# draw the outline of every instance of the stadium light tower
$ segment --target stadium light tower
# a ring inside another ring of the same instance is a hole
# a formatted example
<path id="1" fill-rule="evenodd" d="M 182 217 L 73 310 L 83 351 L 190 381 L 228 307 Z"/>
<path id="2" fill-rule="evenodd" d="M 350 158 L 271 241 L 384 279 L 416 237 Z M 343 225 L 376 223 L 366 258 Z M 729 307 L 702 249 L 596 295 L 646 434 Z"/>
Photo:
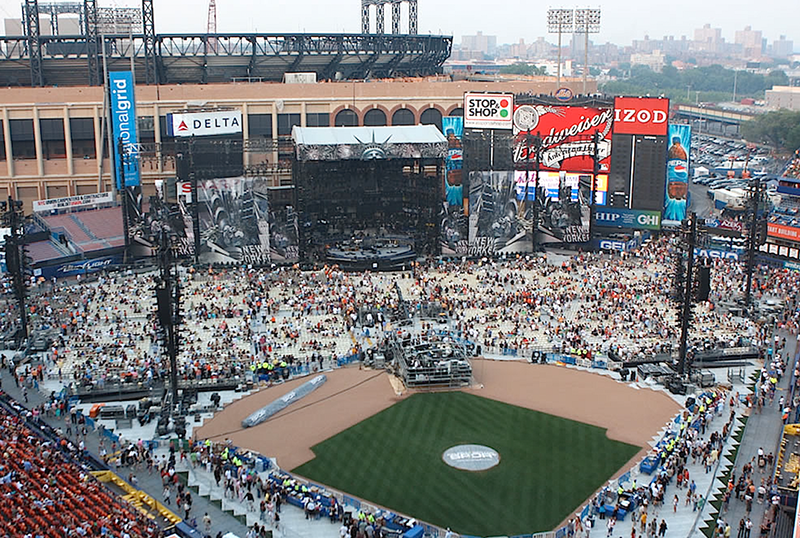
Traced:
<path id="1" fill-rule="evenodd" d="M 558 55 L 557 78 L 557 89 L 561 87 L 561 61 L 562 53 L 561 46 L 562 40 L 561 40 L 563 32 L 569 32 L 573 31 L 574 23 L 574 9 L 548 9 L 547 15 L 548 23 L 548 33 L 557 33 L 558 37 Z"/>
<path id="2" fill-rule="evenodd" d="M 583 80 L 583 94 L 586 95 L 587 78 L 588 68 L 588 57 L 589 33 L 599 33 L 600 29 L 601 11 L 599 8 L 595 9 L 589 8 L 575 9 L 574 16 L 575 34 L 584 34 L 585 38 L 584 49 Z"/>

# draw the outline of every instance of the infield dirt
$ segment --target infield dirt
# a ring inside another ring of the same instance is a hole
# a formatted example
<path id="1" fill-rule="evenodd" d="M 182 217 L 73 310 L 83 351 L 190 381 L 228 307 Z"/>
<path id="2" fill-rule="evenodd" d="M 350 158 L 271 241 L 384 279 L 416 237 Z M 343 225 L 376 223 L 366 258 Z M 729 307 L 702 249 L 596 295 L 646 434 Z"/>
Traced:
<path id="1" fill-rule="evenodd" d="M 385 409 L 413 393 L 407 390 L 400 396 L 386 372 L 349 367 L 326 373 L 328 380 L 322 387 L 256 427 L 244 429 L 241 425 L 242 419 L 308 380 L 303 378 L 261 390 L 229 405 L 195 432 L 196 439 L 231 440 L 234 445 L 252 450 L 276 459 L 282 469 L 292 469 L 314 458 L 311 447 Z M 640 389 L 599 374 L 552 365 L 533 365 L 523 362 L 475 360 L 473 367 L 479 385 L 465 390 L 476 395 L 605 428 L 609 438 L 644 447 L 631 461 L 639 460 L 649 449 L 648 441 L 681 410 L 680 406 L 665 393 L 648 389 Z"/>

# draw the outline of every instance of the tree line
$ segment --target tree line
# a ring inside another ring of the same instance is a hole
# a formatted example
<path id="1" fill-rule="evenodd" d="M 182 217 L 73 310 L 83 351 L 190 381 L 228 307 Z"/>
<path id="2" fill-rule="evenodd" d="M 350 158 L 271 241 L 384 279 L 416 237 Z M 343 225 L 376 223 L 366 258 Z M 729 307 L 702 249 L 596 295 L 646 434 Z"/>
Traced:
<path id="1" fill-rule="evenodd" d="M 636 65 L 631 67 L 627 77 L 607 82 L 601 86 L 601 90 L 606 94 L 651 95 L 664 95 L 678 101 L 693 102 L 701 96 L 696 96 L 695 92 L 701 92 L 705 99 L 699 100 L 729 100 L 733 97 L 734 85 L 737 98 L 749 97 L 763 99 L 765 90 L 777 85 L 788 85 L 789 81 L 786 73 L 780 70 L 774 70 L 765 75 L 742 71 L 737 71 L 716 65 L 679 70 L 669 64 L 658 73 L 646 66 Z M 612 76 L 623 76 L 624 72 L 613 68 L 608 74 Z M 722 99 L 707 99 L 713 95 L 718 97 L 727 96 Z"/>
<path id="2" fill-rule="evenodd" d="M 800 111 L 779 110 L 770 112 L 759 116 L 755 119 L 741 125 L 742 135 L 748 141 L 768 144 L 773 146 L 783 153 L 792 152 L 800 148 Z"/>

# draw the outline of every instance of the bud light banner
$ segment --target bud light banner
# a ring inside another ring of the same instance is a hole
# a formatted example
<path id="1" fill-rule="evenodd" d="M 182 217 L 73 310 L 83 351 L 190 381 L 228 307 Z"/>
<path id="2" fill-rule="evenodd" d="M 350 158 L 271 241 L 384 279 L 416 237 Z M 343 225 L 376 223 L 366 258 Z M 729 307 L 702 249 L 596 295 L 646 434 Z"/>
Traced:
<path id="1" fill-rule="evenodd" d="M 86 260 L 81 260 L 50 266 L 41 267 L 41 276 L 47 279 L 68 277 L 87 274 L 116 268 L 122 261 L 122 256 L 108 256 Z"/>
<path id="2" fill-rule="evenodd" d="M 667 157 L 667 185 L 664 208 L 663 221 L 669 221 L 680 222 L 686 218 L 688 191 L 689 162 L 691 130 L 690 125 L 681 124 L 677 125 L 669 125 L 668 132 L 668 139 L 669 147 Z"/>
<path id="3" fill-rule="evenodd" d="M 613 116 L 613 110 L 607 109 L 580 107 L 523 104 L 516 107 L 514 114 L 514 159 L 515 163 L 533 162 L 535 155 L 528 155 L 528 141 L 532 135 L 541 138 L 542 148 L 539 157 L 541 170 L 593 173 L 595 148 L 593 137 L 597 132 L 598 138 L 596 148 L 598 156 L 599 172 L 608 172 L 610 163 Z"/>
<path id="4" fill-rule="evenodd" d="M 134 80 L 130 71 L 108 72 L 112 123 L 113 145 L 111 152 L 115 157 L 115 182 L 118 190 L 127 187 L 139 186 L 141 182 L 139 152 L 137 129 L 137 119 L 135 107 L 135 101 Z M 123 156 L 118 155 L 121 141 Z M 124 185 L 121 183 L 124 176 Z"/>

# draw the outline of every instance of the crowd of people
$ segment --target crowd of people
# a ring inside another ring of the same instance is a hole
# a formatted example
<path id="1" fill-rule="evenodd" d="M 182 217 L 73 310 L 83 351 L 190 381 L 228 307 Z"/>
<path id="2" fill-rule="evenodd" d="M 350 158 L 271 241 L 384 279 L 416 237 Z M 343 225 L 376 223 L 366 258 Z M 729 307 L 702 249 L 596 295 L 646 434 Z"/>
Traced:
<path id="1" fill-rule="evenodd" d="M 673 244 L 668 238 L 648 242 L 636 252 L 619 255 L 584 253 L 555 259 L 533 256 L 491 261 L 433 262 L 416 266 L 413 273 L 346 273 L 334 267 L 312 272 L 291 268 L 183 271 L 181 275 L 183 323 L 180 327 L 179 378 L 186 380 L 241 378 L 245 373 L 274 374 L 273 370 L 299 365 L 307 372 L 336 364 L 339 359 L 381 344 L 386 332 L 398 329 L 403 316 L 422 311 L 423 305 L 436 305 L 448 325 L 433 324 L 480 346 L 483 353 L 530 355 L 533 350 L 573 354 L 584 358 L 609 357 L 623 361 L 672 352 L 679 334 L 678 309 L 671 306 Z M 59 333 L 48 355 L 51 366 L 45 374 L 73 387 L 92 388 L 129 383 L 148 385 L 167 379 L 168 362 L 159 342 L 159 327 L 154 312 L 154 274 L 126 273 L 104 275 L 92 281 L 41 283 L 31 296 L 31 322 L 38 328 L 56 328 Z M 718 305 L 743 294 L 743 270 L 739 264 L 714 259 L 710 299 L 695 307 L 690 346 L 691 351 L 762 343 L 767 336 L 765 326 L 730 314 Z M 800 280 L 796 272 L 761 267 L 754 278 L 754 297 L 784 297 L 788 301 L 777 322 L 795 332 L 798 326 L 797 296 Z M 378 315 L 364 328 L 363 311 Z"/>
<path id="2" fill-rule="evenodd" d="M 0 505 L 0 537 L 65 538 L 95 536 L 114 538 L 153 538 L 164 536 L 159 526 L 112 493 L 97 481 L 80 462 L 80 450 L 66 439 L 56 440 L 44 438 L 26 425 L 28 420 L 36 420 L 34 414 L 19 407 L 14 413 L 0 406 L 0 496 L 4 500 Z"/>
<path id="3" fill-rule="evenodd" d="M 667 237 L 649 242 L 636 252 L 619 255 L 592 253 L 459 262 L 438 260 L 416 266 L 411 273 L 349 273 L 328 267 L 313 272 L 295 268 L 182 270 L 180 278 L 183 297 L 179 375 L 183 379 L 215 379 L 284 372 L 291 364 L 317 369 L 336 364 L 337 358 L 379 345 L 390 332 L 408 331 L 403 319 L 432 305 L 446 315 L 446 325 L 423 323 L 423 331 L 442 329 L 477 344 L 487 356 L 510 349 L 524 356 L 537 349 L 572 354 L 587 358 L 606 356 L 624 361 L 673 351 L 679 330 L 677 309 L 670 306 L 672 258 L 676 247 Z M 31 321 L 38 328 L 55 328 L 58 334 L 42 367 L 15 370 L 14 381 L 25 386 L 51 378 L 73 386 L 100 387 L 114 383 L 155 383 L 168 378 L 168 363 L 159 346 L 159 328 L 154 311 L 154 275 L 128 272 L 104 275 L 92 280 L 39 283 L 30 298 Z M 176 481 L 176 457 L 211 473 L 227 497 L 245 503 L 263 522 L 256 535 L 279 523 L 280 506 L 287 492 L 281 487 L 260 479 L 250 466 L 239 465 L 223 446 L 198 443 L 159 461 L 141 442 L 100 448 L 112 467 L 157 470 L 164 480 L 163 500 L 188 518 L 193 518 L 191 493 Z M 770 343 L 771 324 L 736 316 L 720 306 L 743 293 L 743 268 L 737 263 L 713 260 L 710 300 L 696 306 L 690 341 L 690 351 Z M 663 457 L 662 473 L 653 488 L 639 488 L 643 505 L 669 503 L 668 487 L 673 483 L 686 490 L 686 503 L 702 504 L 685 468 L 688 459 L 714 463 L 730 427 L 729 423 L 706 439 L 699 438 L 717 415 L 709 402 L 695 429 L 688 430 Z M 755 298 L 781 297 L 786 307 L 775 314 L 777 326 L 796 334 L 800 323 L 797 300 L 800 289 L 800 273 L 759 266 L 752 285 Z M 772 483 L 753 479 L 753 470 L 744 469 L 733 483 L 732 498 L 746 497 L 751 488 L 771 490 Z M 22 453 L 34 466 L 65 465 L 56 446 L 43 455 L 42 443 Z M 0 443 L 22 443 L 24 426 L 5 417 Z M 767 376 L 751 404 L 758 410 L 774 398 L 772 376 Z M 52 399 L 32 412 L 47 416 L 69 416 L 63 404 Z M 21 470 L 15 468 L 2 474 L 2 487 L 12 487 Z M 87 486 L 87 496 L 103 493 L 83 474 L 78 482 Z M 109 532 L 125 533 L 114 513 L 108 516 Z M 780 372 L 784 366 L 779 352 L 769 370 Z M 77 434 L 85 427 L 70 420 L 64 424 Z M 50 475 L 31 472 L 31 479 L 54 480 Z M 366 310 L 372 318 L 369 327 L 362 326 Z M 651 520 L 647 532 L 658 533 Z M 789 409 L 798 402 L 779 402 Z M 320 502 L 309 496 L 315 510 Z M 351 531 L 358 535 L 360 522 Z"/>

